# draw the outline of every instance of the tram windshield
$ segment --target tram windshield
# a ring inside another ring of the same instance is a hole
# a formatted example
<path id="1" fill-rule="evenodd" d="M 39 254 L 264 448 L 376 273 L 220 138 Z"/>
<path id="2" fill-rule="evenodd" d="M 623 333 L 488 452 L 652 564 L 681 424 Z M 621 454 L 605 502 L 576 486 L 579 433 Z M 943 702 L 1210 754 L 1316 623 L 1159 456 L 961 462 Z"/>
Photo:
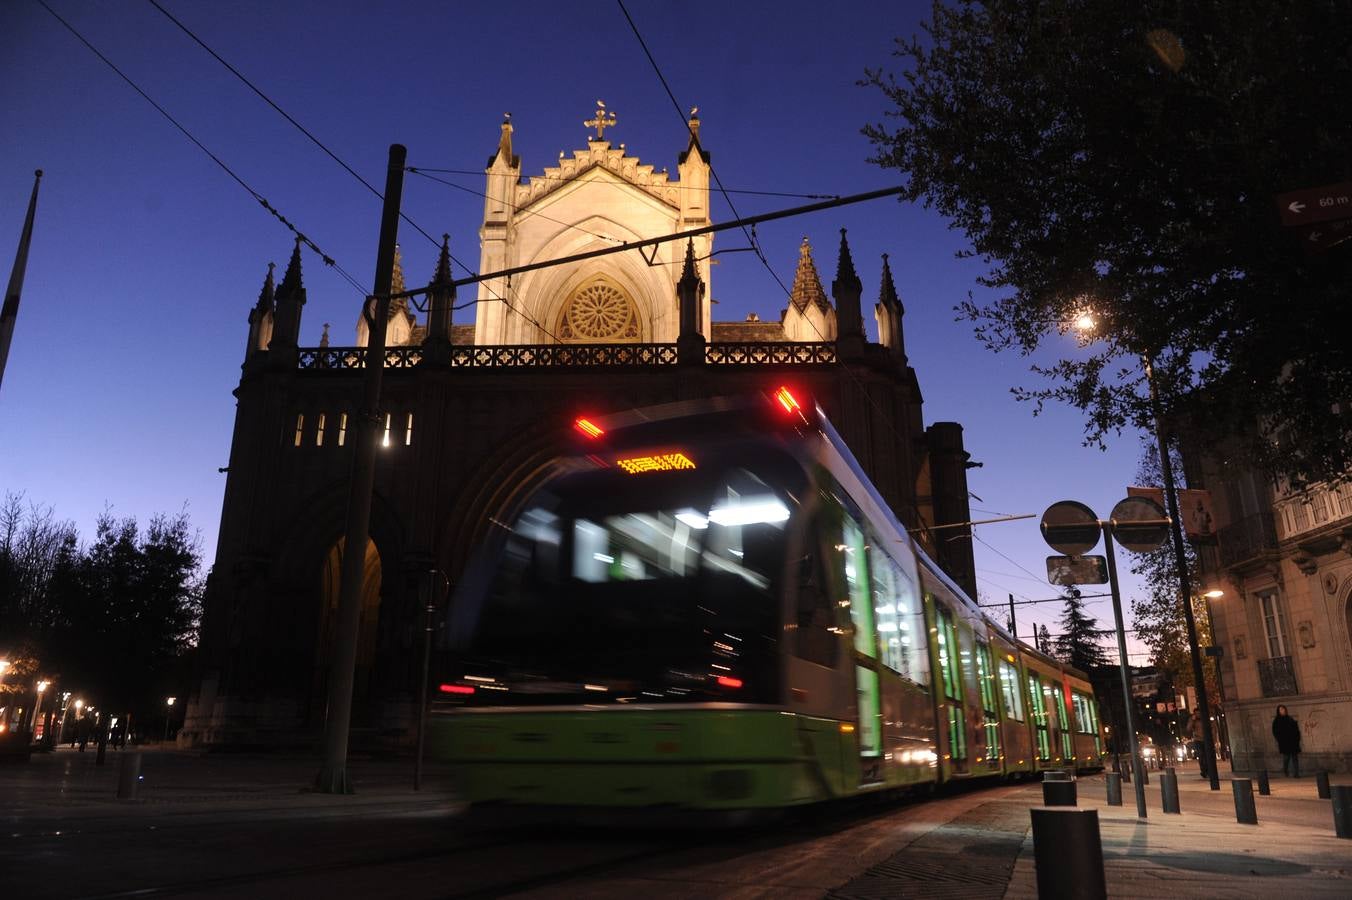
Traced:
<path id="1" fill-rule="evenodd" d="M 480 597 L 461 596 L 455 629 L 467 637 L 465 673 L 475 693 L 464 700 L 475 704 L 638 703 L 707 701 L 772 702 L 777 696 L 776 644 L 779 630 L 779 594 L 784 575 L 788 526 L 796 507 L 796 484 L 785 484 L 784 472 L 766 473 L 763 467 L 703 466 L 690 470 L 631 473 L 614 468 L 571 475 L 542 490 L 516 521 L 499 555 L 496 570 Z M 796 467 L 770 466 L 787 469 L 801 482 L 804 476 Z"/>

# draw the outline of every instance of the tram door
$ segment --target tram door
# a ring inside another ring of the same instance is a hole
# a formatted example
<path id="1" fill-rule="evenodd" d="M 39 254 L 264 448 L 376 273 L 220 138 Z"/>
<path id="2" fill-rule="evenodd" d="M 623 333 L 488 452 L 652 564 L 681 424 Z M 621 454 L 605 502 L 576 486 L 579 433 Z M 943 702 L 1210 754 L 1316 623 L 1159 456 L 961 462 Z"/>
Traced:
<path id="1" fill-rule="evenodd" d="M 847 514 L 843 521 L 841 550 L 853 636 L 852 646 L 855 676 L 860 785 L 884 781 L 881 684 L 878 669 L 875 621 L 865 538 L 860 526 Z"/>

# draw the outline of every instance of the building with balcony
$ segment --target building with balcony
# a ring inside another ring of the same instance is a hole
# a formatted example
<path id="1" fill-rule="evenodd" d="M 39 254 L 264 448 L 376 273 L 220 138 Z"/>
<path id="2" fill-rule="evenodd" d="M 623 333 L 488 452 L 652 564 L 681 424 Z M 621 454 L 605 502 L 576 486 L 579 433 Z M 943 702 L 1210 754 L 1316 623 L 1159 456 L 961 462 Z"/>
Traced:
<path id="1" fill-rule="evenodd" d="M 1189 486 L 1210 489 L 1217 523 L 1215 544 L 1196 544 L 1199 568 L 1197 591 L 1222 590 L 1224 594 L 1209 601 L 1216 646 L 1220 652 L 1225 711 L 1235 770 L 1278 769 L 1282 761 L 1270 728 L 1277 706 L 1282 703 L 1299 723 L 1302 736 L 1302 771 L 1352 771 L 1352 483 L 1314 485 L 1295 491 L 1225 460 L 1215 448 L 1204 449 L 1184 449 Z"/>

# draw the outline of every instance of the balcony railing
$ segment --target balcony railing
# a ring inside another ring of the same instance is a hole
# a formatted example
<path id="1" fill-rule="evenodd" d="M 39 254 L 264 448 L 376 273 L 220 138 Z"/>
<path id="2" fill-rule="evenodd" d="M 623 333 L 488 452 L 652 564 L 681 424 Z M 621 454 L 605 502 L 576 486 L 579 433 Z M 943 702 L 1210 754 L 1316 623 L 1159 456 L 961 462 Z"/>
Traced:
<path id="1" fill-rule="evenodd" d="M 1267 551 L 1275 551 L 1279 545 L 1273 517 L 1270 513 L 1263 512 L 1244 517 L 1221 528 L 1218 532 L 1219 554 L 1221 565 L 1228 567 L 1260 556 Z"/>
<path id="2" fill-rule="evenodd" d="M 1323 483 L 1312 485 L 1304 491 L 1279 501 L 1275 506 L 1275 513 L 1284 539 L 1317 529 L 1331 522 L 1352 518 L 1352 481 L 1334 487 Z"/>
<path id="3" fill-rule="evenodd" d="M 1266 698 L 1294 695 L 1298 693 L 1291 656 L 1257 660 L 1262 694 Z"/>
<path id="4" fill-rule="evenodd" d="M 614 344 L 459 345 L 451 347 L 450 365 L 455 368 L 521 368 L 525 367 L 620 368 L 674 366 L 678 361 L 676 344 L 667 343 L 620 343 Z M 748 342 L 728 343 L 720 342 L 707 345 L 705 363 L 714 366 L 804 365 L 830 365 L 837 362 L 836 345 L 832 342 Z M 362 369 L 366 364 L 367 348 L 361 347 L 300 348 L 298 367 L 303 370 L 339 370 Z M 388 347 L 384 355 L 386 368 L 410 369 L 420 365 L 424 350 L 419 347 Z"/>

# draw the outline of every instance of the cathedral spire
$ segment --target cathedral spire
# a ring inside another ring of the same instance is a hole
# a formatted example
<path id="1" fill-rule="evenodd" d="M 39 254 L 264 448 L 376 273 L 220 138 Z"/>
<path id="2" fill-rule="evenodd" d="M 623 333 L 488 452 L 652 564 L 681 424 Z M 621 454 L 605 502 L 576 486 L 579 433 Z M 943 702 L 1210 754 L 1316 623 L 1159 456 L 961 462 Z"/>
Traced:
<path id="1" fill-rule="evenodd" d="M 846 230 L 842 228 L 840 249 L 836 277 L 831 287 L 837 313 L 838 329 L 838 351 L 842 358 L 858 358 L 864 354 L 864 340 L 861 307 L 862 284 L 855 270 L 846 235 Z"/>
<path id="2" fill-rule="evenodd" d="M 396 243 L 394 253 L 391 287 L 391 293 L 396 294 L 404 292 L 406 288 L 403 270 L 400 246 Z M 391 299 L 389 316 L 393 318 L 398 312 L 407 310 L 408 299 L 404 297 Z"/>
<path id="3" fill-rule="evenodd" d="M 800 245 L 799 258 L 793 284 L 790 293 L 791 302 L 800 312 L 805 311 L 811 304 L 823 311 L 830 309 L 830 304 L 827 298 L 815 265 L 810 244 L 805 235 Z"/>
<path id="4" fill-rule="evenodd" d="M 423 346 L 430 362 L 449 362 L 450 329 L 455 298 L 455 289 L 452 278 L 448 234 L 443 234 L 443 241 L 434 275 L 429 287 L 428 331 Z"/>
<path id="5" fill-rule="evenodd" d="M 501 126 L 499 144 L 494 155 L 489 158 L 486 168 L 492 168 L 496 162 L 500 161 L 505 166 L 513 168 L 519 166 L 519 160 L 514 156 L 512 139 L 513 129 L 510 112 L 505 112 Z"/>
<path id="6" fill-rule="evenodd" d="M 902 322 L 904 313 L 904 308 L 897 293 L 889 264 L 887 253 L 882 253 L 882 268 L 879 301 L 875 307 L 875 316 L 878 328 L 879 342 L 888 349 L 891 354 L 905 365 L 906 359 Z"/>
<path id="7" fill-rule="evenodd" d="M 274 300 L 275 296 L 274 275 L 275 263 L 270 262 L 257 302 L 248 314 L 249 332 L 246 353 L 246 360 L 256 352 L 267 348 L 270 342 L 274 323 Z"/>
<path id="8" fill-rule="evenodd" d="M 678 362 L 686 365 L 703 364 L 706 342 L 700 327 L 700 316 L 705 285 L 699 277 L 695 259 L 693 239 L 688 239 L 681 278 L 676 285 L 679 308 L 680 329 L 677 342 Z"/>
<path id="9" fill-rule="evenodd" d="M 275 293 L 274 325 L 271 339 L 268 345 L 269 349 L 296 348 L 300 328 L 302 308 L 306 301 L 306 293 L 302 281 L 301 249 L 302 238 L 297 236 L 291 257 L 281 282 Z"/>

